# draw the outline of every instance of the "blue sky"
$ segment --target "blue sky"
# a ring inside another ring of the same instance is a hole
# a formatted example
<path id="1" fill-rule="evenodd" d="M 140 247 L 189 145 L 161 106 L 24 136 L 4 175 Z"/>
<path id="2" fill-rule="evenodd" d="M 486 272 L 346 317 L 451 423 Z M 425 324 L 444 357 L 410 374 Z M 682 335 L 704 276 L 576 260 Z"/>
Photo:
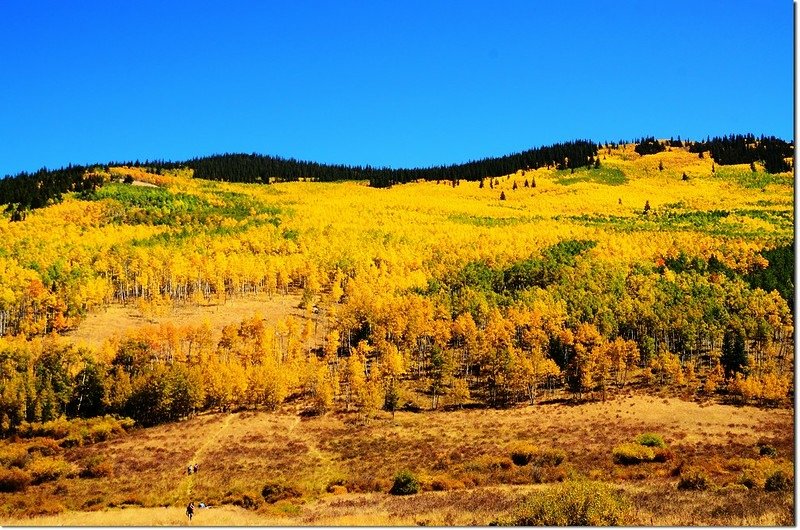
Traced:
<path id="1" fill-rule="evenodd" d="M 646 135 L 692 137 L 743 132 L 793 138 L 793 4 L 787 0 L 719 1 L 458 1 L 412 0 L 208 2 L 200 1 L 114 1 L 48 2 L 1 0 L 0 17 L 0 175 L 76 163 L 159 158 L 175 160 L 222 152 L 258 152 L 321 162 L 411 167 L 460 162 L 572 139 L 615 140 Z"/>

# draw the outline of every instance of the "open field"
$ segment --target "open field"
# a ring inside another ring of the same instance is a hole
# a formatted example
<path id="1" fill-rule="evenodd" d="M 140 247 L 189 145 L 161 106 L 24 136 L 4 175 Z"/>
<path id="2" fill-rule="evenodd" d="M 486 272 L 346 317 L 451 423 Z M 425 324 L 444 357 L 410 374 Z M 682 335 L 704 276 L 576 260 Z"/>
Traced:
<path id="1" fill-rule="evenodd" d="M 478 409 L 435 413 L 397 413 L 393 420 L 388 413 L 364 424 L 352 414 L 334 414 L 321 417 L 297 417 L 288 406 L 280 413 L 246 412 L 231 414 L 204 414 L 179 423 L 134 431 L 128 436 L 67 451 L 65 457 L 78 465 L 103 454 L 113 466 L 113 477 L 64 479 L 28 488 L 27 493 L 5 494 L 3 524 L 68 524 L 167 525 L 183 523 L 182 508 L 190 500 L 214 506 L 197 512 L 194 525 L 280 524 L 349 525 L 376 524 L 482 525 L 511 518 L 521 498 L 532 490 L 550 487 L 532 482 L 557 482 L 578 475 L 611 483 L 633 501 L 632 525 L 742 524 L 789 524 L 793 511 L 790 494 L 770 493 L 738 485 L 745 469 L 765 464 L 792 465 L 794 442 L 791 410 L 739 407 L 630 394 L 613 400 L 577 405 L 558 402 L 507 410 Z M 673 455 L 667 462 L 627 465 L 614 464 L 611 449 L 647 431 L 662 435 Z M 566 459 L 556 467 L 516 466 L 509 457 L 512 445 L 521 441 L 562 450 Z M 387 495 L 396 471 L 409 467 L 420 479 L 424 492 L 404 498 Z M 677 469 L 702 468 L 714 485 L 707 491 L 676 491 Z M 36 507 L 65 512 L 34 519 L 14 517 L 14 512 L 35 512 Z M 283 498 L 265 499 L 261 489 L 267 484 L 280 485 L 286 492 Z M 757 443 L 767 443 L 778 452 L 773 459 L 759 456 Z M 186 476 L 185 465 L 196 462 L 200 466 L 197 475 Z"/>
<path id="2" fill-rule="evenodd" d="M 90 314 L 76 327 L 63 335 L 77 346 L 83 346 L 98 349 L 112 338 L 125 336 L 129 332 L 144 326 L 170 323 L 176 327 L 196 325 L 206 322 L 214 334 L 214 339 L 218 340 L 224 325 L 238 324 L 243 320 L 259 313 L 266 321 L 274 322 L 289 316 L 300 319 L 305 316 L 304 311 L 298 308 L 301 298 L 296 294 L 277 294 L 270 296 L 264 293 L 230 298 L 223 302 L 200 305 L 186 304 L 156 308 L 145 312 L 134 304 L 125 305 L 113 304 Z"/>

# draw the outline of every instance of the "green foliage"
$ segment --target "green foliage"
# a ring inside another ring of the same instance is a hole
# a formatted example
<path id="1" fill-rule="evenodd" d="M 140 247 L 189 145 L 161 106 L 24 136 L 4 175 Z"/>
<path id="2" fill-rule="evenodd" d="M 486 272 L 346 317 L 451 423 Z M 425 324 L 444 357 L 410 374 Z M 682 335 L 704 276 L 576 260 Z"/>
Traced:
<path id="1" fill-rule="evenodd" d="M 613 186 L 619 186 L 627 183 L 628 179 L 624 172 L 620 169 L 606 166 L 596 167 L 592 169 L 586 168 L 575 169 L 574 173 L 565 170 L 555 171 L 555 183 L 562 185 L 567 186 L 582 182 L 588 182 Z"/>
<path id="2" fill-rule="evenodd" d="M 762 256 L 770 263 L 766 268 L 751 271 L 745 278 L 753 288 L 761 288 L 768 292 L 776 289 L 790 306 L 794 307 L 794 281 L 795 261 L 794 242 L 792 244 L 772 249 L 768 251 L 762 252 Z"/>
<path id="3" fill-rule="evenodd" d="M 691 490 L 700 491 L 709 489 L 713 484 L 711 481 L 703 471 L 699 469 L 688 469 L 681 472 L 681 476 L 676 488 L 680 490 Z"/>
<path id="4" fill-rule="evenodd" d="M 620 494 L 615 492 L 608 486 L 603 483 L 580 480 L 571 480 L 532 495 L 523 501 L 517 511 L 513 525 L 520 526 L 620 526 L 627 524 L 630 512 L 630 503 Z"/>
<path id="5" fill-rule="evenodd" d="M 399 472 L 395 475 L 393 484 L 389 493 L 393 495 L 410 495 L 418 493 L 420 490 L 420 484 L 416 476 L 410 471 L 404 470 Z"/>
<path id="6" fill-rule="evenodd" d="M 159 187 L 131 186 L 120 184 L 110 184 L 94 191 L 83 194 L 84 199 L 94 201 L 104 201 L 111 205 L 110 213 L 112 222 L 123 224 L 136 224 L 180 226 L 188 225 L 201 226 L 205 228 L 217 226 L 222 219 L 246 220 L 258 214 L 275 217 L 281 212 L 277 207 L 265 205 L 245 194 L 215 190 L 213 202 L 192 194 L 177 192 Z"/>
<path id="7" fill-rule="evenodd" d="M 667 446 L 663 439 L 661 435 L 653 433 L 643 433 L 637 437 L 636 441 L 641 445 L 649 447 L 654 447 L 663 448 Z"/>
<path id="8" fill-rule="evenodd" d="M 655 458 L 655 453 L 652 448 L 636 443 L 624 443 L 614 448 L 612 452 L 613 459 L 615 463 L 625 465 L 633 465 L 645 462 L 652 462 Z"/>
<path id="9" fill-rule="evenodd" d="M 448 220 L 455 223 L 490 228 L 503 228 L 521 224 L 532 223 L 544 219 L 539 216 L 511 217 L 496 217 L 476 216 L 464 214 L 453 214 L 448 217 Z"/>

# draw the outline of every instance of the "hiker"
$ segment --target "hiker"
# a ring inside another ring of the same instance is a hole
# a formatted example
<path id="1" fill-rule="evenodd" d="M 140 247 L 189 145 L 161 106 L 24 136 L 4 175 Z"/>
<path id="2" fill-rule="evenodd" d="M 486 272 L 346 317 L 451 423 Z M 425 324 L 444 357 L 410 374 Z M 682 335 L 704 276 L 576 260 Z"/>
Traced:
<path id="1" fill-rule="evenodd" d="M 190 475 L 192 474 L 192 467 L 191 465 L 187 467 L 187 474 Z"/>
<path id="2" fill-rule="evenodd" d="M 193 472 L 196 474 L 198 471 L 198 465 L 196 462 L 193 467 Z"/>
<path id="3" fill-rule="evenodd" d="M 194 510 L 194 505 L 191 501 L 187 506 L 186 510 L 186 514 L 189 520 L 190 521 L 191 521 L 193 516 Z"/>

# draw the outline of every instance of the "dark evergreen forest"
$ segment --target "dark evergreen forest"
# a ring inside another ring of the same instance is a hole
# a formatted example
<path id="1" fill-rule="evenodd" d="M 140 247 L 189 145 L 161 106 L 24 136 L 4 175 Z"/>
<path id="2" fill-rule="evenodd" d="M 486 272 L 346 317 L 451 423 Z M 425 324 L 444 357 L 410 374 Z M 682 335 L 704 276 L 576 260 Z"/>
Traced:
<path id="1" fill-rule="evenodd" d="M 23 220 L 27 211 L 60 201 L 62 193 L 92 190 L 103 183 L 102 177 L 93 171 L 114 166 L 143 167 L 157 173 L 184 167 L 193 168 L 195 178 L 235 182 L 266 183 L 306 180 L 319 181 L 368 180 L 373 187 L 384 187 L 421 180 L 451 181 L 455 184 L 459 180 L 475 181 L 507 175 L 520 170 L 532 170 L 540 168 L 574 169 L 596 165 L 598 152 L 603 146 L 587 140 L 576 140 L 532 149 L 500 157 L 485 158 L 460 164 L 422 168 L 399 169 L 326 164 L 266 155 L 228 153 L 175 162 L 160 160 L 113 162 L 88 166 L 72 165 L 54 170 L 43 168 L 33 173 L 23 172 L 0 179 L 0 204 L 7 205 L 5 210 L 12 220 Z M 774 173 L 792 169 L 785 159 L 793 156 L 793 143 L 773 137 L 757 137 L 749 134 L 709 138 L 702 142 L 686 142 L 691 152 L 702 154 L 706 150 L 719 165 L 763 162 L 767 172 Z M 652 137 L 636 140 L 635 151 L 643 156 L 663 151 L 666 146 Z M 665 142 L 672 148 L 682 144 L 681 140 Z"/>

